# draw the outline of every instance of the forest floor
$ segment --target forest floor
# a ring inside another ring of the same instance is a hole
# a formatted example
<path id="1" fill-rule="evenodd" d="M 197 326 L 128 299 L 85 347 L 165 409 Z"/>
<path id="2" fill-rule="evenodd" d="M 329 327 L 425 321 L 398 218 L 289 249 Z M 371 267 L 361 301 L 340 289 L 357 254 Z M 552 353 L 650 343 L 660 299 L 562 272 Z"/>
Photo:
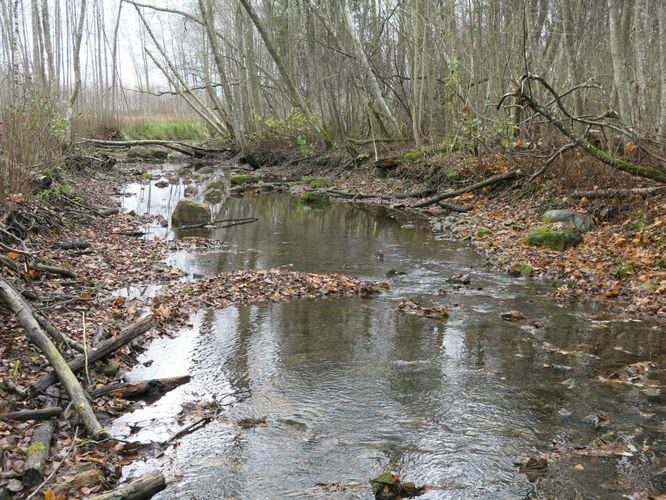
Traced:
<path id="1" fill-rule="evenodd" d="M 101 216 L 94 212 L 101 207 L 114 207 L 117 185 L 133 178 L 122 164 L 115 171 L 79 173 L 68 178 L 72 190 L 46 210 L 41 204 L 16 198 L 6 208 L 50 220 L 52 227 L 44 227 L 25 241 L 26 247 L 37 252 L 39 261 L 73 270 L 76 278 L 26 268 L 25 258 L 18 253 L 6 252 L 5 258 L 14 261 L 22 271 L 3 270 L 3 275 L 18 281 L 36 300 L 33 305 L 74 341 L 94 348 L 149 313 L 157 324 L 138 340 L 120 348 L 110 360 L 93 364 L 86 375 L 88 390 L 102 388 L 135 364 L 142 345 L 155 336 L 166 334 L 188 322 L 190 314 L 198 308 L 336 295 L 359 295 L 377 293 L 377 286 L 351 277 L 268 270 L 223 273 L 195 281 L 184 281 L 181 271 L 163 262 L 168 253 L 181 249 L 198 252 L 223 243 L 197 239 L 182 241 L 147 240 L 140 236 L 148 217 L 123 213 Z M 517 269 L 529 279 L 551 278 L 558 282 L 553 294 L 557 300 L 586 299 L 606 301 L 633 315 L 666 316 L 666 270 L 659 264 L 665 252 L 666 200 L 663 195 L 595 200 L 571 197 L 567 187 L 550 179 L 529 186 L 519 182 L 501 184 L 448 200 L 472 209 L 456 215 L 436 205 L 422 211 L 440 236 L 465 240 L 488 257 L 488 265 L 515 274 Z M 449 157 L 446 171 L 439 171 L 426 161 L 406 162 L 388 174 L 369 165 L 343 169 L 335 159 L 261 168 L 257 173 L 267 179 L 299 180 L 305 175 L 326 177 L 331 184 L 325 188 L 352 193 L 407 193 L 435 187 L 442 191 L 519 167 L 527 175 L 526 164 L 455 157 Z M 122 466 L 148 454 L 160 453 L 160 447 L 145 449 L 133 443 L 111 440 L 97 445 L 74 436 L 84 433 L 67 418 L 58 418 L 54 443 L 42 477 L 58 471 L 41 490 L 52 498 L 85 497 L 111 488 L 120 476 Z M 48 367 L 43 357 L 32 348 L 14 316 L 0 309 L 0 413 L 62 405 L 64 417 L 73 413 L 62 396 L 26 398 L 21 394 L 44 375 Z M 526 245 L 525 237 L 529 229 L 541 225 L 545 209 L 569 208 L 594 214 L 599 221 L 578 246 L 561 252 Z M 39 421 L 0 421 L 0 488 L 21 497 L 31 490 L 21 482 L 26 455 Z M 103 424 L 130 410 L 135 402 L 108 396 L 94 400 L 94 410 Z M 161 284 L 164 288 L 156 296 L 140 301 L 129 299 L 119 291 L 143 284 Z M 406 209 L 417 199 L 387 200 L 368 198 L 361 202 L 387 204 Z M 60 248 L 61 241 L 88 241 L 89 248 L 67 250 Z M 64 350 L 68 360 L 80 355 L 73 349 Z M 311 188 L 300 185 L 293 192 Z"/>

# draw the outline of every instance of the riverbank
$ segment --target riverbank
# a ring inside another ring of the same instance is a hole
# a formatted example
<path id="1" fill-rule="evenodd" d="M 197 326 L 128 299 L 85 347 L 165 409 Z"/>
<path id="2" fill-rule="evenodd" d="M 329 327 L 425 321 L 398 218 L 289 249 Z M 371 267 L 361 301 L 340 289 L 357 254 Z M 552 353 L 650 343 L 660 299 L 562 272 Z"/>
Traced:
<path id="1" fill-rule="evenodd" d="M 16 220 L 38 220 L 20 251 L 34 252 L 35 258 L 11 250 L 3 256 L 3 275 L 16 283 L 33 308 L 47 319 L 47 330 L 68 362 L 86 355 L 94 359 L 95 353 L 139 324 L 142 330 L 114 348 L 101 360 L 82 367 L 84 386 L 91 395 L 102 392 L 135 366 L 138 355 L 151 340 L 187 325 L 191 314 L 202 308 L 221 308 L 229 305 L 341 296 L 354 296 L 378 293 L 373 284 L 339 274 L 300 273 L 287 270 L 252 270 L 218 273 L 206 279 L 187 278 L 180 269 L 165 262 L 167 256 L 181 250 L 194 254 L 224 247 L 224 242 L 191 237 L 181 241 L 145 237 L 147 228 L 160 223 L 157 217 L 123 212 L 116 208 L 118 198 L 123 196 L 122 184 L 133 181 L 149 182 L 146 176 L 137 175 L 137 165 L 126 164 L 113 171 L 92 170 L 63 172 L 57 183 L 44 191 L 40 202 L 16 198 L 6 207 Z M 76 425 L 65 392 L 30 395 L 33 388 L 45 389 L 43 383 L 49 366 L 29 342 L 15 316 L 2 309 L 0 315 L 0 391 L 2 395 L 0 415 L 15 413 L 10 419 L 0 419 L 0 461 L 2 465 L 0 492 L 22 498 L 39 486 L 42 493 L 52 490 L 55 495 L 93 496 L 112 487 L 120 477 L 121 467 L 150 452 L 137 445 L 113 439 L 94 444 L 86 439 L 83 429 Z M 51 430 L 53 441 L 39 470 L 27 482 L 25 471 L 27 460 L 36 446 L 42 420 L 29 412 L 49 407 L 60 414 Z M 102 426 L 138 406 L 142 397 L 136 399 L 113 394 L 94 398 L 93 408 Z"/>
<path id="2" fill-rule="evenodd" d="M 649 316 L 666 317 L 666 196 L 665 190 L 645 194 L 624 192 L 641 185 L 627 176 L 609 177 L 602 167 L 583 165 L 591 170 L 590 180 L 585 178 L 583 172 L 560 180 L 549 175 L 529 183 L 530 177 L 540 168 L 524 157 L 499 158 L 497 163 L 453 155 L 423 160 L 397 162 L 389 172 L 371 162 L 358 168 L 339 169 L 330 160 L 296 163 L 283 157 L 281 164 L 264 165 L 258 172 L 271 178 L 300 179 L 304 176 L 327 178 L 325 190 L 338 198 L 340 191 L 349 195 L 339 199 L 355 203 L 381 204 L 411 211 L 411 206 L 424 200 L 400 196 L 406 193 L 451 191 L 503 172 L 520 170 L 521 174 L 515 181 L 492 186 L 445 200 L 467 211 L 459 212 L 435 204 L 417 211 L 430 219 L 432 229 L 440 238 L 464 240 L 487 257 L 487 265 L 519 279 L 553 279 L 555 300 L 592 300 L 617 305 L 630 316 Z M 544 225 L 544 214 L 551 209 L 571 210 L 589 216 L 596 224 L 583 235 L 580 245 L 561 251 L 527 244 L 528 233 Z M 372 193 L 399 196 L 395 199 L 372 197 Z M 602 178 L 606 179 L 604 185 L 594 184 Z"/>
<path id="3" fill-rule="evenodd" d="M 185 276 L 181 269 L 163 262 L 173 252 L 206 252 L 224 247 L 226 243 L 193 237 L 171 241 L 145 236 L 161 222 L 158 217 L 107 210 L 126 194 L 119 186 L 129 182 L 149 186 L 158 182 L 142 164 L 123 163 L 114 171 L 88 171 L 60 180 L 58 189 L 49 188 L 53 208 L 49 216 L 60 229 L 31 236 L 26 242 L 30 249 L 39 252 L 40 261 L 74 272 L 75 278 L 44 272 L 29 274 L 25 293 L 37 298 L 37 306 L 51 319 L 57 329 L 77 345 L 97 346 L 150 313 L 157 324 L 138 341 L 122 347 L 111 360 L 90 367 L 91 389 L 99 389 L 129 370 L 146 341 L 188 324 L 191 313 L 202 308 L 302 298 L 373 293 L 376 289 L 361 281 L 338 274 L 297 273 L 285 270 L 251 270 L 217 274 L 208 278 Z M 264 181 L 243 188 L 262 192 L 277 187 L 297 193 L 315 189 L 348 201 L 392 206 L 428 218 L 437 239 L 465 239 L 487 256 L 487 267 L 507 271 L 507 280 L 531 280 L 541 276 L 558 280 L 555 297 L 564 300 L 582 298 L 618 304 L 630 315 L 664 315 L 663 273 L 655 264 L 664 205 L 652 198 L 633 201 L 647 206 L 640 219 L 619 220 L 624 211 L 585 234 L 583 244 L 560 253 L 526 245 L 523 239 L 530 228 L 541 224 L 545 208 L 591 208 L 556 196 L 548 185 L 526 189 L 519 181 L 499 184 L 449 200 L 471 210 L 455 215 L 438 206 L 416 212 L 409 207 L 423 198 L 358 198 L 369 193 L 397 194 L 454 189 L 517 167 L 480 164 L 469 165 L 459 158 L 446 173 L 435 171 L 425 177 L 424 166 L 399 165 L 400 176 L 390 175 L 369 165 L 343 170 L 329 158 L 325 162 L 267 166 L 253 173 Z M 62 484 L 56 492 L 86 488 L 90 495 L 108 488 L 119 478 L 117 467 L 153 453 L 124 442 L 110 441 L 93 449 L 83 449 L 68 418 L 59 418 L 55 433 L 58 437 L 43 473 L 48 474 L 66 453 L 69 457 L 50 485 Z M 5 399 L 3 412 L 40 408 L 55 403 L 44 399 L 25 400 L 20 394 L 38 380 L 46 367 L 27 342 L 13 317 L 2 313 L 2 375 Z M 27 490 L 19 480 L 37 423 L 1 423 L 3 459 L 8 466 L 2 483 L 23 495 Z M 178 185 L 179 179 L 201 190 L 213 176 L 222 174 L 217 159 L 206 165 L 192 165 L 188 168 L 165 172 L 165 185 Z M 104 423 L 132 409 L 135 403 L 107 397 L 95 401 L 95 409 Z M 17 210 L 40 214 L 40 205 L 16 200 Z M 88 245 L 64 249 L 59 243 L 87 241 Z M 633 267 L 620 274 L 614 270 L 621 262 Z M 69 359 L 81 354 L 74 349 L 67 349 Z M 7 255 L 9 259 L 21 264 L 21 255 Z M 115 467 L 90 466 L 107 462 Z M 452 170 L 463 172 L 459 177 L 449 174 Z M 617 248 L 610 255 L 608 244 Z"/>

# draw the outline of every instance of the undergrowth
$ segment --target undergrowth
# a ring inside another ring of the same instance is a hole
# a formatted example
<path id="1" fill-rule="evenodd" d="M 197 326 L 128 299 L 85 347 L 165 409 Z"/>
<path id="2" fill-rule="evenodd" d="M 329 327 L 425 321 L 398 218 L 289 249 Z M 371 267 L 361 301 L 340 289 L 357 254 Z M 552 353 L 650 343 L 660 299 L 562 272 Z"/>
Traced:
<path id="1" fill-rule="evenodd" d="M 207 138 L 209 134 L 205 126 L 199 121 L 185 119 L 181 120 L 172 119 L 168 120 L 158 120 L 134 121 L 126 123 L 122 126 L 121 133 L 124 138 L 130 140 L 138 140 L 142 139 L 157 140 L 201 140 Z"/>

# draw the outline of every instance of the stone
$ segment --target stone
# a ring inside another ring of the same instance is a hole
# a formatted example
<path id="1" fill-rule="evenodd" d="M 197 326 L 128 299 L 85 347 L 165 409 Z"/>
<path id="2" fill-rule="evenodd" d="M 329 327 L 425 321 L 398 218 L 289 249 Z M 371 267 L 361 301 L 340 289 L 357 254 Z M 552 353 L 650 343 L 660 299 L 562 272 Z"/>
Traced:
<path id="1" fill-rule="evenodd" d="M 216 177 L 216 178 L 212 180 L 207 184 L 206 189 L 218 189 L 222 191 L 226 190 L 226 180 L 222 177 Z"/>
<path id="2" fill-rule="evenodd" d="M 246 184 L 253 184 L 259 181 L 256 176 L 249 174 L 235 174 L 230 176 L 230 182 L 232 186 Z"/>
<path id="3" fill-rule="evenodd" d="M 169 186 L 169 181 L 165 179 L 162 179 L 155 183 L 156 188 L 157 187 L 160 188 L 165 188 Z"/>
<path id="4" fill-rule="evenodd" d="M 204 167 L 198 170 L 197 173 L 203 175 L 209 175 L 213 173 L 214 173 L 214 168 L 211 166 L 204 166 Z"/>
<path id="5" fill-rule="evenodd" d="M 170 154 L 166 151 L 161 149 L 151 149 L 151 156 L 156 159 L 167 159 L 169 155 Z"/>
<path id="6" fill-rule="evenodd" d="M 553 228 L 545 226 L 534 228 L 527 236 L 526 241 L 528 245 L 541 246 L 554 250 L 562 251 L 576 246 L 583 241 L 581 235 L 577 232 L 567 228 Z"/>
<path id="7" fill-rule="evenodd" d="M 154 157 L 152 151 L 148 148 L 141 146 L 135 146 L 130 148 L 127 152 L 127 158 L 136 158 L 145 159 Z"/>
<path id="8" fill-rule="evenodd" d="M 453 284 L 465 285 L 469 285 L 471 283 L 471 279 L 469 274 L 458 274 L 452 276 L 447 279 L 447 282 Z"/>
<path id="9" fill-rule="evenodd" d="M 515 310 L 511 310 L 503 313 L 500 315 L 503 320 L 508 321 L 520 321 L 525 319 L 525 316 L 521 313 L 520 312 Z"/>
<path id="10" fill-rule="evenodd" d="M 196 186 L 192 185 L 188 186 L 184 189 L 184 194 L 186 197 L 190 197 L 195 196 L 198 192 L 198 190 Z"/>
<path id="11" fill-rule="evenodd" d="M 594 228 L 596 224 L 593 216 L 589 214 L 568 210 L 549 210 L 544 213 L 543 220 L 545 224 L 550 224 L 556 222 L 561 222 L 572 226 L 577 231 L 582 233 L 587 232 Z"/>
<path id="12" fill-rule="evenodd" d="M 299 198 L 299 202 L 303 204 L 308 205 L 312 207 L 320 207 L 328 205 L 330 202 L 329 197 L 326 193 L 315 191 L 304 191 Z"/>
<path id="13" fill-rule="evenodd" d="M 201 224 L 207 224 L 210 220 L 210 214 L 209 205 L 206 203 L 198 201 L 185 199 L 181 199 L 178 203 L 172 215 L 172 222 L 173 226 L 177 226 Z"/>
<path id="14" fill-rule="evenodd" d="M 101 374 L 111 377 L 117 373 L 120 368 L 120 364 L 116 361 L 112 359 L 108 361 L 99 368 L 98 369 Z"/>
<path id="15" fill-rule="evenodd" d="M 204 192 L 204 200 L 210 203 L 219 203 L 223 198 L 224 192 L 217 188 L 209 188 Z"/>

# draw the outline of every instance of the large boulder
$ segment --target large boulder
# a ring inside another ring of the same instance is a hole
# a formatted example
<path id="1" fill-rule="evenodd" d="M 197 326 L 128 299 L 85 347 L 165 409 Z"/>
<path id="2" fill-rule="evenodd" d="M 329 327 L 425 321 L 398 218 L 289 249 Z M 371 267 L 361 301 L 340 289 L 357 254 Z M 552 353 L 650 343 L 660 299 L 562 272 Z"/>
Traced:
<path id="1" fill-rule="evenodd" d="M 222 191 L 226 190 L 226 182 L 224 178 L 225 177 L 216 177 L 216 178 L 212 180 L 207 184 L 206 189 L 218 189 Z"/>
<path id="2" fill-rule="evenodd" d="M 210 222 L 210 214 L 209 205 L 206 203 L 198 201 L 186 199 L 181 199 L 178 203 L 172 215 L 172 223 L 174 227 L 186 225 L 206 224 L 206 223 Z"/>
<path id="3" fill-rule="evenodd" d="M 223 191 L 217 188 L 208 188 L 204 193 L 204 198 L 207 202 L 212 203 L 218 203 L 222 200 L 224 195 Z"/>
<path id="4" fill-rule="evenodd" d="M 590 214 L 578 212 L 571 210 L 548 210 L 543 216 L 544 223 L 549 224 L 559 222 L 572 226 L 577 231 L 582 233 L 587 232 L 594 228 L 595 222 L 594 217 Z"/>
<path id="5" fill-rule="evenodd" d="M 127 152 L 127 157 L 133 159 L 143 159 L 152 158 L 152 153 L 150 149 L 146 147 L 142 146 L 135 146 L 130 148 Z"/>
<path id="6" fill-rule="evenodd" d="M 550 226 L 543 226 L 535 228 L 527 235 L 526 241 L 528 245 L 540 246 L 555 250 L 563 251 L 569 248 L 577 246 L 582 240 L 581 234 L 567 227 L 562 227 L 561 223 Z"/>

